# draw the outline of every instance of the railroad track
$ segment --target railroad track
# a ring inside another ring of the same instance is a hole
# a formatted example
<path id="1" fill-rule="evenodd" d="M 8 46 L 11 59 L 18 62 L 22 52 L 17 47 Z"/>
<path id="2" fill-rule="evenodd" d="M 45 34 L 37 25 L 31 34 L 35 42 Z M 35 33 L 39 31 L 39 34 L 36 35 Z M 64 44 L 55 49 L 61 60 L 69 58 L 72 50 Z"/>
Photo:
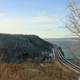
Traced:
<path id="1" fill-rule="evenodd" d="M 53 48 L 54 54 L 56 56 L 54 56 L 60 63 L 69 68 L 72 70 L 73 70 L 78 73 L 80 73 L 80 66 L 79 66 L 74 63 L 73 63 L 65 58 L 62 54 L 58 47 L 57 48 Z"/>

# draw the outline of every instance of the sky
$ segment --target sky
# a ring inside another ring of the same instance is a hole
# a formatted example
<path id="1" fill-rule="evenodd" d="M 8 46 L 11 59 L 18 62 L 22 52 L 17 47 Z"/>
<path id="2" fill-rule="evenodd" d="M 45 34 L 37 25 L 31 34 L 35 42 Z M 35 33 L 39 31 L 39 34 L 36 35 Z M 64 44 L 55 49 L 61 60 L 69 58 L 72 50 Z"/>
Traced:
<path id="1" fill-rule="evenodd" d="M 39 36 L 43 38 L 55 38 L 70 37 L 70 33 L 64 26 L 64 21 L 66 18 L 65 13 L 66 15 L 65 11 L 66 12 L 65 10 L 67 6 L 67 0 L 0 0 L 0 33 L 4 33 L 17 34 L 34 34 Z M 80 2 L 79 0 L 77 1 Z"/>

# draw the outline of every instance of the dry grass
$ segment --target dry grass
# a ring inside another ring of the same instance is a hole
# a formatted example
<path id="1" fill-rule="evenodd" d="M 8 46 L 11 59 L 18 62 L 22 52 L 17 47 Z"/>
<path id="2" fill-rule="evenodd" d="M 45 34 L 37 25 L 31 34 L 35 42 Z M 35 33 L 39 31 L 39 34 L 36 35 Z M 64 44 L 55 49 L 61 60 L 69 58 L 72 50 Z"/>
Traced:
<path id="1" fill-rule="evenodd" d="M 58 64 L 56 60 L 55 62 L 53 62 L 49 64 L 45 64 L 44 69 L 43 67 L 43 71 L 37 72 L 39 71 L 35 69 L 38 68 L 33 64 L 28 63 L 30 64 L 0 64 L 0 80 L 78 80 L 76 78 L 76 74 L 73 72 L 69 70 L 68 71 L 62 68 L 61 65 Z"/>

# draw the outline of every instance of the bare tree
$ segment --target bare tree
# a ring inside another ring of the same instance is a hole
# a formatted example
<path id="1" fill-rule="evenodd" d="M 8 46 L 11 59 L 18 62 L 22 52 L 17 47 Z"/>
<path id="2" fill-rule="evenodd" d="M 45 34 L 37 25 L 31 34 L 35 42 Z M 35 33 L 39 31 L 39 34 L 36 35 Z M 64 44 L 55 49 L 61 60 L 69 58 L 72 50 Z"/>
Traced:
<path id="1" fill-rule="evenodd" d="M 67 24 L 65 25 L 68 30 L 75 36 L 78 37 L 79 40 L 78 41 L 79 45 L 80 43 L 80 7 L 77 3 L 77 0 L 68 0 L 68 11 L 70 11 L 66 14 L 68 14 L 67 19 L 68 17 Z M 71 54 L 72 54 L 75 59 L 78 59 L 77 55 L 75 54 L 77 50 L 78 49 L 74 48 L 70 47 L 69 50 Z M 79 47 L 79 49 L 80 49 L 80 48 Z"/>
<path id="2" fill-rule="evenodd" d="M 66 26 L 69 30 L 70 31 L 78 37 L 79 37 L 80 40 L 80 7 L 78 5 L 77 7 L 76 0 L 68 0 L 69 2 L 68 8 L 69 12 L 67 24 Z"/>

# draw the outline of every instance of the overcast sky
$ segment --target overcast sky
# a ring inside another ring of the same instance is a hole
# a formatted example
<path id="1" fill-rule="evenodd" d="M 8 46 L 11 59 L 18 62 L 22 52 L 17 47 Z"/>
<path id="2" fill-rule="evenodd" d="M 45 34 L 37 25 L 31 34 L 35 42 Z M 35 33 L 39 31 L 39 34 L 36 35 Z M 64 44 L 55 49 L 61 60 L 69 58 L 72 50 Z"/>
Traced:
<path id="1" fill-rule="evenodd" d="M 59 37 L 57 38 L 64 37 L 69 37 L 70 35 L 70 34 L 67 29 L 64 28 L 64 20 L 66 19 L 65 14 L 65 10 L 67 6 L 67 0 L 0 0 L 0 33 L 4 33 L 19 34 L 35 34 L 41 37 L 46 38 L 50 38 Z"/>

